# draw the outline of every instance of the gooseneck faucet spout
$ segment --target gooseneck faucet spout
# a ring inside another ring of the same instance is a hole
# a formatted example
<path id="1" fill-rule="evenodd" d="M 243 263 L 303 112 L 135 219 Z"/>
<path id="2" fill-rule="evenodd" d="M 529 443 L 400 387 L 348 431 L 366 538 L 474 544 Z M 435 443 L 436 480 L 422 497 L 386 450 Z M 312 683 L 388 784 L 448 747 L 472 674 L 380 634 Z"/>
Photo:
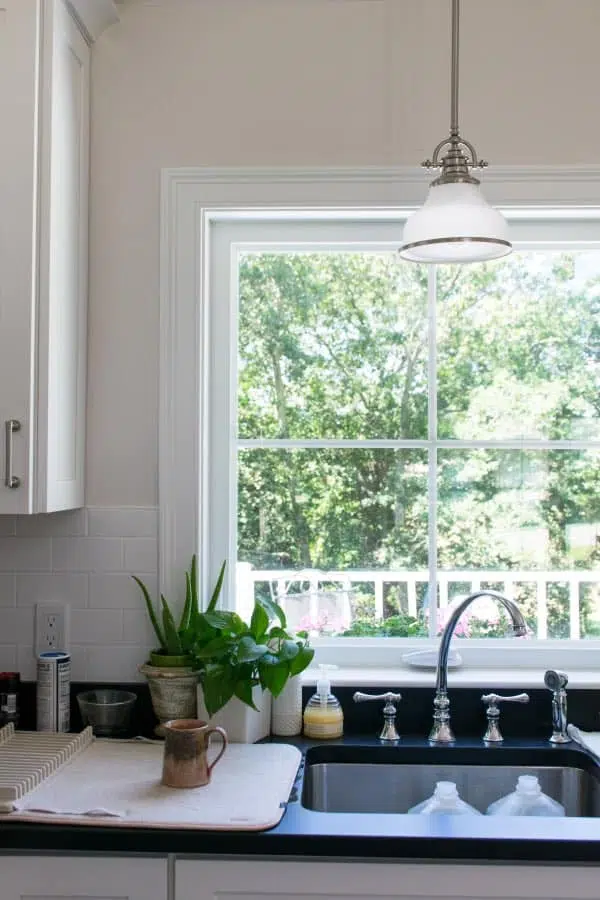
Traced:
<path id="1" fill-rule="evenodd" d="M 481 597 L 490 597 L 502 604 L 510 616 L 512 621 L 515 636 L 523 636 L 527 634 L 527 626 L 520 610 L 516 603 L 498 592 L 491 590 L 480 590 L 469 595 L 454 609 L 445 627 L 440 640 L 436 681 L 436 692 L 434 703 L 433 725 L 429 738 L 429 742 L 444 744 L 453 743 L 455 739 L 450 724 L 450 703 L 447 693 L 447 680 L 448 658 L 451 640 L 458 622 L 465 611 L 471 604 Z"/>

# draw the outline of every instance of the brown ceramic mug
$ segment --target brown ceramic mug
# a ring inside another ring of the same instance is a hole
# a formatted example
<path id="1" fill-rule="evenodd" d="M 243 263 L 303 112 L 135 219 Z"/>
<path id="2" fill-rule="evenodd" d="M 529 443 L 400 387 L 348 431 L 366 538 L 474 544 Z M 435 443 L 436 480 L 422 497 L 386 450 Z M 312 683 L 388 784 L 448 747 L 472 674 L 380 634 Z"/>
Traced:
<path id="1" fill-rule="evenodd" d="M 167 786 L 179 788 L 193 788 L 205 785 L 210 782 L 212 771 L 223 755 L 228 743 L 226 731 L 222 728 L 210 726 L 207 722 L 196 719 L 176 719 L 164 722 L 165 738 L 163 764 L 162 783 Z M 222 741 L 222 746 L 215 760 L 209 765 L 207 755 L 210 738 L 213 733 L 220 734 Z"/>

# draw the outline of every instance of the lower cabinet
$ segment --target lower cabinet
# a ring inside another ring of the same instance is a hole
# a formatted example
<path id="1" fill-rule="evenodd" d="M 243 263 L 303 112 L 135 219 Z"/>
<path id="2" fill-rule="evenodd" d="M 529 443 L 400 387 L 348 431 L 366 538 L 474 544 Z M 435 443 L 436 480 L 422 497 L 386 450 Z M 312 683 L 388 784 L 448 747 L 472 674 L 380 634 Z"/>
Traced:
<path id="1" fill-rule="evenodd" d="M 390 900 L 397 897 L 406 900 L 440 900 L 445 897 L 454 900 L 510 900 L 530 898 L 538 900 L 596 900 L 600 895 L 598 871 L 597 867 L 536 866 L 423 863 L 417 864 L 397 862 L 373 863 L 357 861 L 349 862 L 234 861 L 230 860 L 180 860 L 176 861 L 175 900 L 319 900 Z"/>
<path id="2" fill-rule="evenodd" d="M 169 891 L 167 860 L 138 857 L 0 856 L 0 900 L 518 900 L 599 900 L 599 871 L 597 866 L 540 865 L 421 863 L 350 861 L 325 862 L 253 859 L 177 859 L 175 865 L 174 893 Z"/>
<path id="3" fill-rule="evenodd" d="M 44 857 L 43 856 L 0 856 L 0 900 L 167 900 L 168 894 L 167 879 L 167 860 L 132 857 L 109 858 L 105 857 Z"/>

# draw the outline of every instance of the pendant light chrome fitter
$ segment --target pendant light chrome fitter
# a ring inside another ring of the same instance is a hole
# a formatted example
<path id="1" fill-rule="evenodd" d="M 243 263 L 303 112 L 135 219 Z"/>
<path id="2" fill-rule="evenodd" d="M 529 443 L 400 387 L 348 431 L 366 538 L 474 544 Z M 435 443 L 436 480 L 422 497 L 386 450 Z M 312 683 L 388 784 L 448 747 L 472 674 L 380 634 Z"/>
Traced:
<path id="1" fill-rule="evenodd" d="M 507 223 L 503 216 L 486 202 L 479 189 L 480 181 L 471 174 L 471 169 L 487 167 L 487 162 L 478 159 L 474 146 L 460 136 L 458 123 L 459 67 L 459 0 L 452 0 L 451 124 L 449 137 L 438 144 L 431 160 L 425 160 L 421 165 L 426 168 L 441 168 L 441 174 L 432 182 L 424 205 L 407 219 L 399 252 L 402 258 L 416 262 L 433 263 L 462 263 L 494 259 L 508 254 L 512 250 Z"/>

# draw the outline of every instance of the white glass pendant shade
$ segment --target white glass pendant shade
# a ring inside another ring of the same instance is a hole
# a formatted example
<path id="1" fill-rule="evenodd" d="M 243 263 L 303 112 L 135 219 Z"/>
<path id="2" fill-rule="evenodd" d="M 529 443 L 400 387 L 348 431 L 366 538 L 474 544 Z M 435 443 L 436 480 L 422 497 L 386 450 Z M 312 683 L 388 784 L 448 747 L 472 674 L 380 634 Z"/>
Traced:
<path id="1" fill-rule="evenodd" d="M 501 257 L 511 252 L 508 226 L 503 216 L 486 202 L 480 191 L 478 183 L 455 182 L 431 186 L 424 205 L 406 220 L 400 252 L 402 258 L 416 262 L 433 263 L 462 263 L 488 260 Z"/>

